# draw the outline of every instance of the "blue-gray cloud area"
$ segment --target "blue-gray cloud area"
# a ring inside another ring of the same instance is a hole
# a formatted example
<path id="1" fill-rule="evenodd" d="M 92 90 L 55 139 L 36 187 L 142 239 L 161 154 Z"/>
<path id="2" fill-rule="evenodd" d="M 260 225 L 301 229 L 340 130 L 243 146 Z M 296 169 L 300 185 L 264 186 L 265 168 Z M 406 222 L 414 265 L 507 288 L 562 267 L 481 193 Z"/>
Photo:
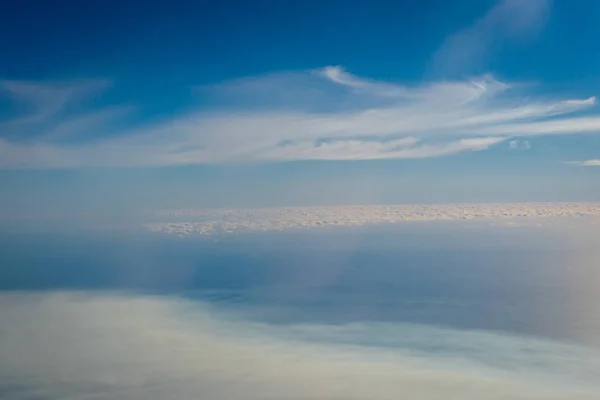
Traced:
<path id="1" fill-rule="evenodd" d="M 398 395 L 426 399 L 492 399 L 496 394 L 515 399 L 593 399 L 599 389 L 595 378 L 600 370 L 599 334 L 595 263 L 597 226 L 569 219 L 562 225 L 492 226 L 487 223 L 427 223 L 301 232 L 257 233 L 199 238 L 141 234 L 14 234 L 2 237 L 0 280 L 0 397 L 9 399 L 64 398 L 185 399 L 200 396 L 207 399 L 332 399 L 390 399 Z M 573 237 L 572 224 L 580 225 Z"/>

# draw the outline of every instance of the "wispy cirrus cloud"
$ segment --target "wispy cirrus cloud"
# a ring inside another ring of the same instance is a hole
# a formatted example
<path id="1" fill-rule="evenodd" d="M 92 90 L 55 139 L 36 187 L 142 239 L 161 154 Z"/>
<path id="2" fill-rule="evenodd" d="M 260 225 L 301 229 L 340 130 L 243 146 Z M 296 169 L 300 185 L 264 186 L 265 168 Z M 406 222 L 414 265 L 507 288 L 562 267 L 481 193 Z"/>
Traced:
<path id="1" fill-rule="evenodd" d="M 489 75 L 458 81 L 440 81 L 408 86 L 390 82 L 380 82 L 356 76 L 336 66 L 315 70 L 271 74 L 198 89 L 203 96 L 219 97 L 219 108 L 198 108 L 152 124 L 140 123 L 118 131 L 109 125 L 128 113 L 128 108 L 118 105 L 73 112 L 66 106 L 75 99 L 79 101 L 101 89 L 100 84 L 60 85 L 58 105 L 50 106 L 49 93 L 55 93 L 55 86 L 15 90 L 35 105 L 29 114 L 5 122 L 0 140 L 0 167 L 53 167 L 199 164 L 204 163 L 237 163 L 300 160 L 353 160 L 439 157 L 463 152 L 484 150 L 506 140 L 537 135 L 600 132 L 600 116 L 592 115 L 581 117 L 577 113 L 595 106 L 596 98 L 574 99 L 531 99 L 520 94 L 518 89 Z M 94 140 L 74 140 L 65 144 L 65 138 L 76 138 L 89 130 L 97 130 Z M 19 136 L 19 129 L 27 133 Z"/>
<path id="2" fill-rule="evenodd" d="M 595 166 L 600 167 L 600 159 L 590 159 L 592 160 L 578 161 L 568 161 L 564 163 L 571 164 L 582 166 Z"/>
<path id="3" fill-rule="evenodd" d="M 0 81 L 0 92 L 10 96 L 13 100 L 24 108 L 22 113 L 9 121 L 8 125 L 2 125 L 2 129 L 8 129 L 12 126 L 22 126 L 46 122 L 51 118 L 59 116 L 70 103 L 80 100 L 107 89 L 110 85 L 109 80 L 101 80 L 87 80 L 70 82 L 52 83 L 41 83 L 29 81 L 14 81 L 6 80 Z"/>
<path id="4" fill-rule="evenodd" d="M 101 130 L 108 127 L 104 125 L 121 117 L 131 111 L 132 107 L 128 106 L 111 106 L 98 109 L 90 109 L 87 103 L 95 96 L 101 94 L 111 86 L 111 81 L 102 79 L 88 79 L 69 82 L 49 82 L 43 83 L 27 81 L 0 81 L 0 96 L 7 96 L 14 102 L 15 113 L 0 120 L 0 139 L 10 140 L 16 143 L 25 140 L 32 140 L 37 143 L 46 142 L 50 143 L 66 139 L 71 135 L 82 136 L 92 129 Z"/>
<path id="5" fill-rule="evenodd" d="M 600 113 L 582 113 L 596 106 L 596 97 L 558 99 L 554 96 L 532 97 L 521 85 L 501 81 L 490 74 L 451 80 L 431 80 L 418 83 L 403 84 L 356 76 L 339 65 L 309 70 L 277 72 L 195 88 L 198 95 L 210 99 L 208 108 L 193 105 L 160 121 L 130 121 L 132 106 L 115 104 L 102 107 L 84 107 L 88 98 L 108 89 L 112 82 L 101 79 L 56 83 L 0 81 L 0 95 L 10 98 L 23 112 L 10 118 L 0 113 L 0 168 L 40 168 L 94 166 L 126 166 L 269 162 L 300 160 L 350 160 L 431 158 L 484 150 L 506 141 L 509 149 L 527 150 L 531 144 L 527 137 L 600 132 Z M 533 38 L 544 27 L 552 0 L 502 0 L 472 24 L 447 37 L 433 57 L 431 76 L 470 76 L 473 71 L 482 71 L 491 52 L 503 44 Z"/>
<path id="6" fill-rule="evenodd" d="M 505 42 L 526 40 L 536 35 L 544 27 L 552 0 L 502 0 L 485 14 L 471 25 L 448 37 L 434 55 L 431 67 L 433 74 L 444 76 L 469 73 L 484 68 L 490 56 L 499 46 Z"/>

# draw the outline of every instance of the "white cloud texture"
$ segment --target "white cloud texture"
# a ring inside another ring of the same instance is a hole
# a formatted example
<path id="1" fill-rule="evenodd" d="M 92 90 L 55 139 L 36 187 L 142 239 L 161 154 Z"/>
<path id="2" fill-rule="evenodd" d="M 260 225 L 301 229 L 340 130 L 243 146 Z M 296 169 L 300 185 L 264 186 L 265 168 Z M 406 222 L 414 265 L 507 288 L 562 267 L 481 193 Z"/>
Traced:
<path id="1" fill-rule="evenodd" d="M 496 399 L 593 400 L 599 392 L 600 356 L 596 350 L 548 341 L 492 333 L 460 331 L 451 329 L 406 324 L 296 325 L 279 326 L 246 321 L 236 314 L 194 302 L 169 298 L 104 294 L 62 293 L 4 293 L 0 298 L 0 318 L 2 325 L 0 348 L 0 397 L 15 399 L 43 398 L 48 399 L 188 399 L 192 398 L 242 400 L 261 399 L 366 399 L 475 400 Z"/>
<path id="2" fill-rule="evenodd" d="M 530 150 L 532 146 L 530 142 L 526 140 L 520 140 L 517 139 L 509 141 L 509 148 L 513 150 Z"/>
<path id="3" fill-rule="evenodd" d="M 485 150 L 500 142 L 536 135 L 590 133 L 600 133 L 600 115 L 576 115 L 595 106 L 596 98 L 576 99 L 534 99 L 519 95 L 518 89 L 489 75 L 462 81 L 441 81 L 409 86 L 388 82 L 379 82 L 354 76 L 340 67 L 332 66 L 318 70 L 290 72 L 240 80 L 198 89 L 200 95 L 219 98 L 219 109 L 198 108 L 151 124 L 143 122 L 121 126 L 117 122 L 131 112 L 131 108 L 117 105 L 102 108 L 69 110 L 68 105 L 104 87 L 97 82 L 56 85 L 3 83 L 12 95 L 26 99 L 30 106 L 12 119 L 3 122 L 0 140 L 0 167 L 67 167 L 90 166 L 165 165 L 215 163 L 237 163 L 296 160 L 353 160 L 438 157 L 464 152 Z M 56 96 L 56 104 L 49 99 Z"/>
<path id="4" fill-rule="evenodd" d="M 572 164 L 573 164 L 581 166 L 600 166 L 600 159 L 590 159 L 592 160 L 580 161 L 569 161 L 565 163 Z"/>

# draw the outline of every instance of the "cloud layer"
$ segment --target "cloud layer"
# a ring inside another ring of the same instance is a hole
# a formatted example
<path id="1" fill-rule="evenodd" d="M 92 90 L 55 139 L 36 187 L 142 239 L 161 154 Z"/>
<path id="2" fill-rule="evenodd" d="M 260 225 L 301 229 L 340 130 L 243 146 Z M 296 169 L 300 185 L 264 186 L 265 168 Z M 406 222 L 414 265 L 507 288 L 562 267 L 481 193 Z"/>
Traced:
<path id="1" fill-rule="evenodd" d="M 384 324 L 367 326 L 359 324 L 336 326 L 307 325 L 275 326 L 249 322 L 224 310 L 214 310 L 200 303 L 166 298 L 109 294 L 57 293 L 19 293 L 0 296 L 0 317 L 3 322 L 0 346 L 0 396 L 15 399 L 37 398 L 138 399 L 314 399 L 389 399 L 405 398 L 457 400 L 509 398 L 513 399 L 584 400 L 597 398 L 600 355 L 593 349 L 497 334 L 470 332 L 424 326 Z"/>
<path id="2" fill-rule="evenodd" d="M 512 220 L 516 218 L 521 222 L 531 219 L 549 218 L 560 217 L 600 217 L 600 203 L 514 203 L 494 204 L 417 205 L 387 205 L 320 207 L 297 207 L 229 210 L 225 209 L 169 210 L 154 213 L 153 222 L 145 225 L 146 230 L 182 236 L 195 234 L 204 235 L 258 231 L 281 231 L 287 229 L 291 230 L 301 228 L 359 226 L 381 223 L 403 223 L 403 222 L 488 220 L 515 224 Z"/>
<path id="3" fill-rule="evenodd" d="M 364 79 L 351 74 L 340 67 L 333 66 L 311 71 L 289 72 L 239 80 L 197 89 L 199 95 L 219 100 L 219 109 L 200 108 L 151 124 L 141 121 L 137 124 L 119 125 L 121 120 L 132 111 L 130 107 L 119 106 L 85 109 L 82 100 L 109 85 L 104 81 L 49 85 L 28 83 L 4 82 L 3 87 L 11 96 L 29 105 L 23 113 L 3 122 L 0 140 L 0 167 L 65 167 L 88 166 L 165 165 L 213 163 L 235 163 L 300 160 L 352 160 L 438 157 L 464 152 L 484 150 L 506 140 L 538 135 L 588 133 L 600 133 L 600 116 L 577 114 L 594 106 L 597 98 L 577 99 L 529 99 L 519 95 L 518 88 L 487 75 L 463 81 L 442 81 L 410 86 Z"/>

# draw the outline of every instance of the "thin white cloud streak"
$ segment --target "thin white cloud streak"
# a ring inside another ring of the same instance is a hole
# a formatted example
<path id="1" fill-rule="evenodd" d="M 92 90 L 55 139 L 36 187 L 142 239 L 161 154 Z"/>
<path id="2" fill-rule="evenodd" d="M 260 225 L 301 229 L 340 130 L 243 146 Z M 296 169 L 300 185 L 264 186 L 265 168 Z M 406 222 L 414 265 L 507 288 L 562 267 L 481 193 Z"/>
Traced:
<path id="1" fill-rule="evenodd" d="M 484 127 L 479 131 L 487 134 L 498 135 L 528 136 L 585 133 L 596 133 L 600 132 L 600 117 L 595 116 L 593 117 L 587 117 L 571 118 L 538 122 L 526 122 L 518 124 L 510 124 Z"/>
<path id="2" fill-rule="evenodd" d="M 366 92 L 370 92 L 380 96 L 385 96 L 403 98 L 419 98 L 419 93 L 402 86 L 377 82 L 370 80 L 361 79 L 347 72 L 340 66 L 329 66 L 315 71 L 316 74 L 326 78 L 331 81 L 340 85 Z"/>
<path id="3" fill-rule="evenodd" d="M 0 296 L 0 318 L 3 322 L 0 346 L 0 392 L 14 399 L 36 398 L 145 399 L 187 399 L 191 398 L 243 400 L 262 399 L 369 399 L 474 400 L 503 398 L 535 400 L 591 400 L 597 398 L 600 357 L 597 350 L 536 339 L 405 324 L 295 325 L 279 326 L 250 322 L 227 309 L 213 309 L 201 303 L 167 298 L 105 294 L 65 293 L 14 293 Z"/>
<path id="4" fill-rule="evenodd" d="M 298 160 L 302 159 L 345 160 L 392 159 L 396 158 L 411 159 L 436 157 L 463 152 L 484 150 L 491 146 L 504 140 L 503 138 L 488 137 L 480 138 L 462 139 L 448 143 L 433 145 L 414 145 L 419 140 L 408 136 L 407 138 L 386 142 L 352 141 L 354 140 L 332 142 L 316 145 L 312 142 L 299 143 L 292 146 L 284 146 L 278 149 L 271 154 L 260 154 L 264 158 L 274 160 Z"/>
<path id="5" fill-rule="evenodd" d="M 600 167 L 600 159 L 590 159 L 592 160 L 578 161 L 570 161 L 564 162 L 568 164 L 573 164 L 581 166 L 585 166 Z"/>
<path id="6" fill-rule="evenodd" d="M 490 55 L 503 43 L 509 41 L 520 41 L 527 40 L 535 36 L 545 24 L 550 7 L 551 0 L 502 0 L 472 25 L 463 29 L 446 39 L 433 58 L 431 67 L 433 74 L 445 76 L 455 76 L 459 74 L 469 74 L 484 67 L 487 63 Z"/>
<path id="7" fill-rule="evenodd" d="M 66 113 L 62 119 L 38 117 L 48 111 L 32 111 L 35 128 L 27 127 L 28 140 L 18 140 L 19 135 L 0 137 L 0 168 L 154 165 L 257 162 L 300 160 L 349 160 L 440 157 L 468 151 L 481 151 L 505 140 L 537 135 L 600 132 L 600 115 L 582 117 L 575 115 L 595 106 L 597 98 L 548 100 L 531 100 L 520 97 L 511 85 L 499 81 L 490 75 L 454 82 L 442 81 L 413 86 L 405 86 L 356 77 L 339 67 L 327 67 L 321 70 L 268 75 L 240 80 L 211 87 L 209 93 L 225 103 L 230 100 L 236 105 L 215 110 L 196 109 L 152 125 L 138 124 L 121 131 L 111 130 L 111 124 L 129 112 L 126 107 L 112 106 L 76 114 Z M 94 131 L 94 140 L 84 140 L 87 131 Z M 294 99 L 284 102 L 289 92 L 294 93 Z M 63 142 L 83 136 L 73 144 Z M 248 103 L 261 105 L 248 108 Z"/>
<path id="8" fill-rule="evenodd" d="M 90 130 L 97 132 L 100 127 L 105 131 L 112 121 L 118 120 L 128 115 L 133 111 L 133 107 L 127 106 L 114 106 L 105 108 L 97 111 L 92 111 L 67 119 L 56 124 L 54 128 L 50 129 L 44 133 L 43 137 L 39 138 L 47 142 L 58 141 L 65 139 L 80 137 L 89 134 Z"/>
<path id="9" fill-rule="evenodd" d="M 582 165 L 585 166 L 600 166 L 600 159 L 594 159 L 592 160 L 588 160 L 583 162 Z"/>
<path id="10" fill-rule="evenodd" d="M 95 93 L 101 92 L 110 86 L 110 81 L 97 79 L 95 80 L 76 81 L 65 83 L 49 83 L 41 84 L 36 82 L 24 81 L 12 81 L 6 80 L 0 81 L 0 96 L 3 92 L 11 97 L 16 102 L 30 111 L 23 116 L 12 119 L 8 125 L 0 124 L 0 128 L 6 130 L 12 127 L 46 122 L 50 119 L 60 114 L 69 104 L 79 100 L 84 99 Z"/>

